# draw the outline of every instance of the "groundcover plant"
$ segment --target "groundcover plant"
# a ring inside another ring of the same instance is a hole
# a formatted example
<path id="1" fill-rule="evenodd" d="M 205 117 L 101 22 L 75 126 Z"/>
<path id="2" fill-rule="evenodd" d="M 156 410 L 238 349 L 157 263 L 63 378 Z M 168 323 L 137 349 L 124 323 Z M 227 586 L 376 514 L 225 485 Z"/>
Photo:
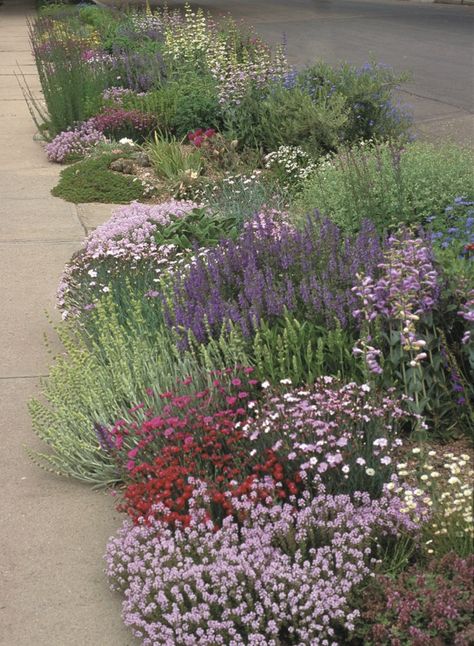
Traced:
<path id="1" fill-rule="evenodd" d="M 45 6 L 30 31 L 47 108 L 35 112 L 51 163 L 69 163 L 54 194 L 76 201 L 126 202 L 87 238 L 66 266 L 57 291 L 62 321 L 56 328 L 64 347 L 43 384 L 42 397 L 29 404 L 34 428 L 47 447 L 31 457 L 46 469 L 99 486 L 112 486 L 124 524 L 106 547 L 106 571 L 113 589 L 124 593 L 123 619 L 144 646 L 265 645 L 466 645 L 473 642 L 472 581 L 474 528 L 472 511 L 474 371 L 474 196 L 471 151 L 410 141 L 408 116 L 394 103 L 393 92 L 402 79 L 374 61 L 359 67 L 318 64 L 297 71 L 289 66 L 283 47 L 274 49 L 227 17 L 217 23 L 200 9 L 110 12 L 97 6 Z"/>

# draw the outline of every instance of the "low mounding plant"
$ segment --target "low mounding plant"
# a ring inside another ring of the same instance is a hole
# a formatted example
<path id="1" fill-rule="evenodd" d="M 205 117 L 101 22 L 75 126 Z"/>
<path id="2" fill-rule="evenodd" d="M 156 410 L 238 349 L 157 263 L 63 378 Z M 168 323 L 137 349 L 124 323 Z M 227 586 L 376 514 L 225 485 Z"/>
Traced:
<path id="1" fill-rule="evenodd" d="M 368 491 L 374 496 L 380 495 L 383 483 L 388 481 L 394 469 L 394 455 L 403 442 L 396 433 L 399 429 L 414 423 L 415 418 L 406 411 L 406 404 L 403 400 L 399 403 L 395 400 L 393 391 L 384 397 L 372 391 L 368 384 L 357 385 L 353 381 L 344 385 L 329 376 L 325 376 L 312 385 L 297 389 L 293 389 L 280 396 L 272 395 L 260 405 L 255 420 L 249 419 L 244 427 L 246 436 L 253 442 L 258 455 L 271 448 L 278 460 L 284 464 L 286 476 L 297 474 L 304 484 L 305 490 L 312 491 L 314 482 L 322 481 L 329 493 L 350 493 L 357 490 Z M 288 383 L 290 379 L 283 379 L 282 383 Z"/>
<path id="2" fill-rule="evenodd" d="M 144 643 L 160 645 L 183 644 L 210 645 L 219 644 L 316 644 L 326 639 L 338 644 L 338 634 L 352 632 L 359 613 L 350 606 L 349 597 L 368 576 L 377 556 L 376 539 L 382 535 L 387 542 L 402 529 L 410 533 L 418 526 L 408 516 L 400 513 L 398 498 L 387 495 L 373 502 L 368 494 L 356 492 L 353 497 L 328 495 L 322 486 L 314 499 L 304 498 L 295 510 L 295 501 L 282 505 L 258 504 L 259 491 L 272 489 L 266 482 L 255 482 L 248 496 L 237 505 L 240 522 L 229 516 L 217 532 L 201 507 L 210 503 L 205 484 L 197 484 L 189 527 L 172 529 L 163 522 L 154 520 L 136 525 L 126 521 L 117 537 L 110 540 L 107 549 L 107 571 L 114 589 L 124 591 L 123 614 L 125 622 Z"/>
<path id="3" fill-rule="evenodd" d="M 120 108 L 107 108 L 97 115 L 71 129 L 59 133 L 45 148 L 49 160 L 60 163 L 72 161 L 82 158 L 98 144 L 106 141 L 106 137 L 118 140 L 128 138 L 138 141 L 142 140 L 155 128 L 156 122 L 153 116 L 134 110 L 124 110 Z"/>
<path id="4" fill-rule="evenodd" d="M 163 111 L 169 128 L 178 138 L 183 138 L 190 131 L 196 128 L 196 124 L 204 124 L 207 128 L 218 127 L 222 124 L 222 107 L 219 103 L 217 89 L 215 80 L 208 74 L 200 74 L 193 70 L 188 70 L 182 77 L 167 83 L 155 90 L 158 109 Z"/>
<path id="5" fill-rule="evenodd" d="M 474 555 L 461 559 L 452 553 L 439 560 L 431 560 L 427 566 L 414 565 L 395 579 L 382 576 L 377 577 L 364 594 L 364 606 L 360 617 L 357 621 L 356 634 L 361 638 L 347 643 L 362 644 L 369 646 L 390 646 L 394 644 L 409 644 L 413 646 L 430 646 L 434 644 L 460 646 L 468 646 L 472 643 L 474 635 L 474 624 L 472 620 L 472 599 L 474 591 Z"/>
<path id="6" fill-rule="evenodd" d="M 142 141 L 151 133 L 156 126 L 156 118 L 152 115 L 141 112 L 138 110 L 128 110 L 118 107 L 111 107 L 105 109 L 91 119 L 92 122 L 96 129 L 104 133 L 107 137 L 118 140 L 122 138 L 130 138 L 137 141 Z"/>
<path id="7" fill-rule="evenodd" d="M 430 216 L 441 216 L 446 206 L 453 202 L 456 197 L 462 195 L 471 200 L 474 196 L 474 177 L 472 170 L 474 159 L 472 151 L 451 145 L 436 146 L 426 143 L 418 142 L 402 146 L 398 143 L 364 144 L 344 151 L 320 164 L 317 170 L 306 182 L 297 205 L 304 214 L 315 207 L 346 231 L 357 231 L 364 219 L 369 218 L 380 232 L 397 229 L 401 226 L 423 225 Z"/>
<path id="8" fill-rule="evenodd" d="M 300 232 L 273 213 L 262 213 L 248 224 L 243 234 L 236 241 L 224 241 L 204 255 L 192 261 L 186 271 L 174 277 L 171 287 L 165 289 L 166 311 L 167 321 L 181 336 L 185 345 L 190 334 L 200 343 L 220 334 L 223 326 L 230 322 L 240 327 L 245 337 L 251 337 L 262 319 L 273 324 L 289 312 L 301 319 L 307 319 L 330 328 L 339 326 L 351 328 L 354 323 L 352 313 L 356 300 L 352 290 L 354 276 L 361 271 L 371 272 L 382 258 L 380 241 L 370 225 L 366 226 L 355 239 L 345 239 L 338 228 L 329 221 L 321 219 L 317 214 L 310 216 Z"/>
<path id="9" fill-rule="evenodd" d="M 331 494 L 367 491 L 378 498 L 394 472 L 393 456 L 402 442 L 396 433 L 400 427 L 414 422 L 414 418 L 391 398 L 372 393 L 369 385 L 343 384 L 327 376 L 306 389 L 293 389 L 280 396 L 274 389 L 262 394 L 271 385 L 267 382 L 260 383 L 253 376 L 253 368 L 236 368 L 212 372 L 212 384 L 203 390 L 195 391 L 189 377 L 178 384 L 179 392 L 147 393 L 147 401 L 134 406 L 128 420 L 119 419 L 113 427 L 102 426 L 103 444 L 114 458 L 126 484 L 120 509 L 127 512 L 135 522 L 154 517 L 170 524 L 187 526 L 191 520 L 191 503 L 198 481 L 206 483 L 210 504 L 207 510 L 208 516 L 219 528 L 225 516 L 237 514 L 236 502 L 249 493 L 256 479 L 264 480 L 274 488 L 276 494 L 265 493 L 262 502 L 268 496 L 280 500 L 315 492 L 321 482 Z M 285 379 L 280 382 L 286 386 L 291 380 Z"/>
<path id="10" fill-rule="evenodd" d="M 60 163 L 75 161 L 82 158 L 89 152 L 99 143 L 105 141 L 104 132 L 97 128 L 92 118 L 73 129 L 61 132 L 49 143 L 45 147 L 46 153 L 49 161 Z"/>
<path id="11" fill-rule="evenodd" d="M 109 168 L 110 163 L 119 158 L 121 154 L 108 153 L 95 157 L 87 158 L 62 170 L 58 184 L 51 191 L 52 195 L 74 203 L 92 202 L 115 203 L 127 203 L 144 197 L 149 189 L 139 179 L 113 172 Z"/>
<path id="12" fill-rule="evenodd" d="M 66 266 L 58 290 L 58 302 L 64 317 L 89 309 L 105 293 L 112 291 L 119 300 L 132 296 L 135 291 L 151 298 L 158 295 L 157 286 L 150 284 L 150 280 L 158 282 L 160 275 L 171 269 L 176 262 L 197 247 L 216 245 L 223 237 L 237 236 L 238 226 L 234 218 L 216 215 L 192 202 L 170 200 L 157 205 L 149 205 L 136 202 L 116 210 L 108 221 L 93 231 L 86 239 L 82 248 Z"/>
<path id="13" fill-rule="evenodd" d="M 302 148 L 311 155 L 316 157 L 336 149 L 339 144 L 339 132 L 347 118 L 344 98 L 338 94 L 321 97 L 316 101 L 304 90 L 298 87 L 288 89 L 279 83 L 268 89 L 251 87 L 241 100 L 237 107 L 225 111 L 225 125 L 233 138 L 237 139 L 242 147 L 257 148 L 269 153 L 284 145 Z"/>

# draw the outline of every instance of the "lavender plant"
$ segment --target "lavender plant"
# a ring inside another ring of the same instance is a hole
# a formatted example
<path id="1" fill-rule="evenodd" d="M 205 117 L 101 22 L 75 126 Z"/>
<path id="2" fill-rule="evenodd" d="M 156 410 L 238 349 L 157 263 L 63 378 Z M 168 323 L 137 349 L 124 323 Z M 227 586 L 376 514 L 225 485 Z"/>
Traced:
<path id="1" fill-rule="evenodd" d="M 235 241 L 223 242 L 204 256 L 193 261 L 185 273 L 174 278 L 170 287 L 163 291 L 168 324 L 179 332 L 185 345 L 189 333 L 200 343 L 221 332 L 222 324 L 228 321 L 239 325 L 245 337 L 251 337 L 261 320 L 276 321 L 288 312 L 333 328 L 337 323 L 345 329 L 355 323 L 351 314 L 357 300 L 351 289 L 353 278 L 363 267 L 369 274 L 382 259 L 380 242 L 371 226 L 367 225 L 355 239 L 345 239 L 337 227 L 317 214 L 309 217 L 303 230 L 299 231 L 290 226 L 277 224 L 268 215 L 264 214 Z"/>

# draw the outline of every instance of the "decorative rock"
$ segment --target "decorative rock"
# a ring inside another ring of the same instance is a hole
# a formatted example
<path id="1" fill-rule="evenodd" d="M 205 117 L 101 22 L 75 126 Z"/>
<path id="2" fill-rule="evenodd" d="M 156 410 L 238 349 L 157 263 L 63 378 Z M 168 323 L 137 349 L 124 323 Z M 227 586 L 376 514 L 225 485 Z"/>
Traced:
<path id="1" fill-rule="evenodd" d="M 142 152 L 140 152 L 133 156 L 137 164 L 142 167 L 150 167 L 151 163 L 149 157 L 146 153 Z"/>
<path id="2" fill-rule="evenodd" d="M 124 174 L 134 174 L 134 165 L 132 160 L 119 158 L 119 159 L 112 161 L 109 166 L 110 170 L 123 173 Z"/>

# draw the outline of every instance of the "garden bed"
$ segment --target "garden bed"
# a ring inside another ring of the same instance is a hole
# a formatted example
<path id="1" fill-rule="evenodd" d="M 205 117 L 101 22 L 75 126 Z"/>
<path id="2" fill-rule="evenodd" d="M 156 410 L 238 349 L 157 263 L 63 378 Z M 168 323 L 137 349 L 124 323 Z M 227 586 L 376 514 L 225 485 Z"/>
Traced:
<path id="1" fill-rule="evenodd" d="M 30 29 L 47 110 L 31 102 L 51 162 L 66 164 L 53 194 L 71 201 L 124 203 L 106 222 L 91 233 L 67 265 L 57 292 L 63 322 L 56 328 L 64 347 L 43 385 L 43 398 L 29 404 L 35 430 L 48 449 L 31 457 L 53 472 L 114 490 L 125 521 L 107 547 L 106 566 L 112 587 L 124 594 L 123 619 L 145 646 L 171 645 L 432 644 L 464 646 L 472 642 L 473 517 L 472 512 L 474 369 L 474 184 L 471 151 L 451 145 L 435 146 L 411 140 L 409 118 L 392 100 L 400 78 L 374 62 L 359 68 L 318 63 L 298 72 L 288 64 L 283 46 L 273 51 L 250 30 L 239 29 L 230 18 L 218 24 L 200 10 L 115 13 L 96 7 L 46 6 Z"/>

